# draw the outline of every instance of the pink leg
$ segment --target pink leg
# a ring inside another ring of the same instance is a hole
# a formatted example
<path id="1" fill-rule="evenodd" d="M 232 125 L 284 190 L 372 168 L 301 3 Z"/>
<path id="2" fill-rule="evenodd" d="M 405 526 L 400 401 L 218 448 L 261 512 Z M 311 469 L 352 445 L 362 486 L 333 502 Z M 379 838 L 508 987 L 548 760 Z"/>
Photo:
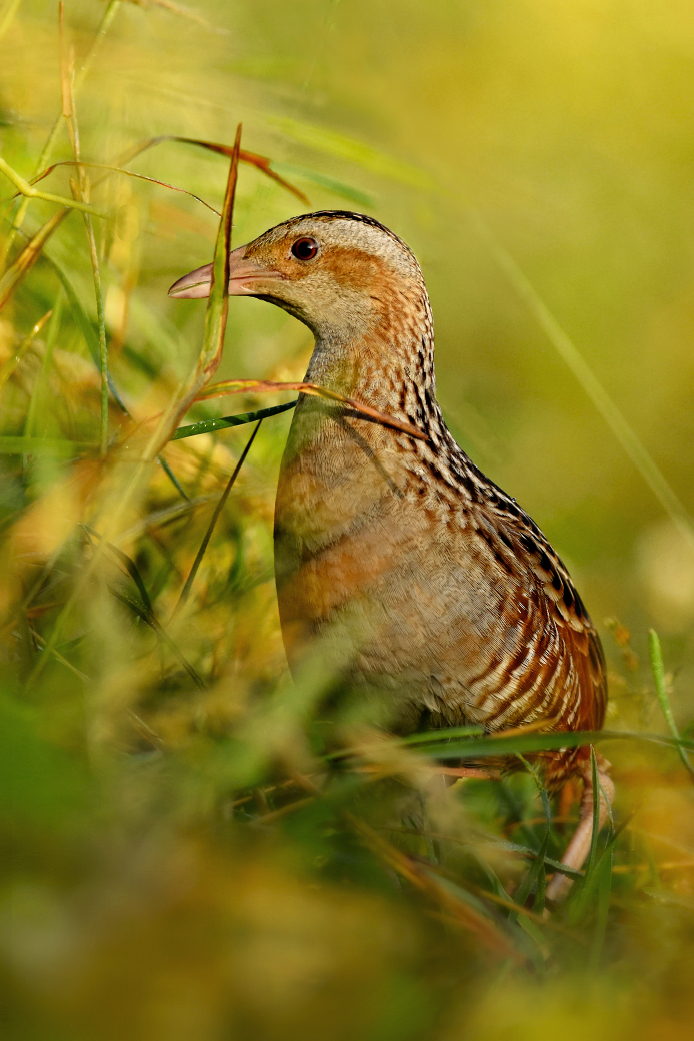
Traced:
<path id="1" fill-rule="evenodd" d="M 584 788 L 581 802 L 579 823 L 562 859 L 562 864 L 579 871 L 589 853 L 592 839 L 593 811 L 593 791 L 591 765 L 589 759 L 581 770 L 584 782 Z M 610 815 L 606 799 L 612 804 L 614 798 L 615 788 L 609 772 L 611 764 L 599 754 L 597 759 L 600 794 L 599 827 L 602 828 Z M 546 898 L 555 903 L 561 903 L 566 897 L 572 884 L 572 880 L 558 871 L 547 886 Z"/>

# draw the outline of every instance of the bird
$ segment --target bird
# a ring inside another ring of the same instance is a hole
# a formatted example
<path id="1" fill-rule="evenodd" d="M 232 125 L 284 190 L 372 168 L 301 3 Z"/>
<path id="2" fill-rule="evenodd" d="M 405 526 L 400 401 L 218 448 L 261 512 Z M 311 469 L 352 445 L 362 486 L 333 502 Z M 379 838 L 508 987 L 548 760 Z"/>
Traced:
<path id="1" fill-rule="evenodd" d="M 282 461 L 275 504 L 275 566 L 281 625 L 290 666 L 295 671 L 321 641 L 356 691 L 379 710 L 383 725 L 394 733 L 477 724 L 490 734 L 528 725 L 546 731 L 600 730 L 604 724 L 607 696 L 606 665 L 600 638 L 567 570 L 539 527 L 514 499 L 484 475 L 451 435 L 436 396 L 433 313 L 420 265 L 409 245 L 375 218 L 351 211 L 327 210 L 295 216 L 229 253 L 229 295 L 258 297 L 281 308 L 308 326 L 316 341 L 304 379 L 391 416 L 403 429 L 387 426 L 344 402 L 300 394 Z M 579 824 L 561 862 L 579 870 L 589 851 L 593 827 L 593 777 L 589 747 L 544 752 L 539 758 L 547 790 L 555 793 L 572 777 L 584 780 Z M 211 263 L 180 278 L 168 291 L 174 298 L 200 298 L 210 295 Z M 606 821 L 615 792 L 608 761 L 597 755 L 601 825 Z M 548 886 L 547 897 L 557 902 L 565 896 L 571 881 L 558 871 Z"/>

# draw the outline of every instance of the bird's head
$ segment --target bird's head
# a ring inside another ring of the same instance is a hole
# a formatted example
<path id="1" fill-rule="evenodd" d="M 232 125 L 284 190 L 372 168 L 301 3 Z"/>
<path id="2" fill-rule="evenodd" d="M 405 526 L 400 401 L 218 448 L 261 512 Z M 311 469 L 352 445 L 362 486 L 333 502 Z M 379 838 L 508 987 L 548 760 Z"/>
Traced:
<path id="1" fill-rule="evenodd" d="M 385 227 L 370 217 L 345 211 L 322 211 L 293 218 L 269 230 L 248 244 L 230 252 L 229 295 L 255 296 L 273 303 L 300 319 L 322 340 L 345 343 L 376 333 L 388 336 L 387 329 L 402 319 L 408 306 L 420 308 L 426 295 L 419 265 L 407 245 Z M 212 265 L 208 264 L 182 277 L 169 289 L 169 295 L 176 298 L 202 298 L 210 294 Z"/>

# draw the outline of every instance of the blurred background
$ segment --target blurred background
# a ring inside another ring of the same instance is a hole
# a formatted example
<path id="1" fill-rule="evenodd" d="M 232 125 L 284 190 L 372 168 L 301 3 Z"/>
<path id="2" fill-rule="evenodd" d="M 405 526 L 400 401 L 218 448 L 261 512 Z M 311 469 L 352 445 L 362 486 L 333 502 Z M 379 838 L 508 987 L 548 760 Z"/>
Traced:
<path id="1" fill-rule="evenodd" d="M 691 784 L 674 754 L 617 743 L 602 750 L 615 762 L 623 828 L 609 914 L 598 904 L 536 938 L 532 964 L 444 921 L 429 892 L 413 891 L 356 839 L 340 813 L 387 814 L 388 795 L 340 790 L 295 813 L 263 791 L 316 768 L 307 721 L 319 694 L 289 690 L 272 581 L 272 512 L 277 471 L 291 412 L 265 420 L 213 535 L 188 603 L 158 642 L 120 550 L 134 563 L 159 618 L 167 620 L 251 427 L 179 440 L 162 452 L 180 491 L 156 461 L 141 469 L 117 451 L 123 413 L 111 403 L 109 455 L 98 458 L 99 429 L 98 321 L 92 264 L 82 216 L 73 212 L 60 224 L 27 276 L 12 282 L 0 319 L 2 582 L 3 781 L 7 843 L 0 927 L 13 1038 L 233 1038 L 512 1039 L 554 1030 L 571 1037 L 690 1037 L 694 841 Z M 648 669 L 648 629 L 661 633 L 674 720 L 685 731 L 694 714 L 694 453 L 694 136 L 694 12 L 688 3 L 614 0 L 369 0 L 204 0 L 186 7 L 163 0 L 65 0 L 65 47 L 75 52 L 75 111 L 83 159 L 109 165 L 149 138 L 168 134 L 231 145 L 240 121 L 243 148 L 270 158 L 273 170 L 307 197 L 306 204 L 253 166 L 241 166 L 233 233 L 236 246 L 293 214 L 326 207 L 371 213 L 411 244 L 424 270 L 436 319 L 438 396 L 453 432 L 478 465 L 532 515 L 566 562 L 603 637 L 611 674 L 611 728 L 667 732 Z M 94 221 L 111 375 L 136 424 L 168 407 L 195 366 L 203 336 L 204 305 L 166 297 L 174 279 L 211 259 L 218 223 L 210 209 L 157 183 L 114 174 L 90 195 L 110 219 Z M 23 178 L 73 154 L 64 120 L 48 156 L 42 152 L 62 105 L 58 5 L 38 0 L 2 0 L 0 10 L 0 155 Z M 483 861 L 513 894 L 522 864 L 489 843 L 523 826 L 526 845 L 540 846 L 542 810 L 531 777 L 509 781 L 507 801 L 476 781 L 436 809 L 440 828 L 484 849 Z M 221 378 L 301 379 L 312 349 L 309 330 L 261 300 L 231 300 Z M 164 140 L 123 166 L 222 206 L 227 160 L 184 143 Z M 56 211 L 56 203 L 35 199 L 23 216 L 1 171 L 3 252 L 10 270 L 27 241 Z M 261 408 L 282 400 L 255 395 L 195 405 L 186 423 Z M 74 168 L 60 167 L 37 187 L 68 199 Z M 110 561 L 89 564 L 98 535 L 115 514 Z M 455 868 L 479 888 L 479 860 Z"/>

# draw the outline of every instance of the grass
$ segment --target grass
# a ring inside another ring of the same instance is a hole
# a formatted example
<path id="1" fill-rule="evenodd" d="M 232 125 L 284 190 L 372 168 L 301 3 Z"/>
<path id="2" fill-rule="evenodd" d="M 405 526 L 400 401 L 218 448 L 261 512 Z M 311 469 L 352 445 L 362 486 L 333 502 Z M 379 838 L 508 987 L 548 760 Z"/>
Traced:
<path id="1" fill-rule="evenodd" d="M 523 732 L 491 737 L 471 727 L 397 740 L 353 720 L 338 752 L 331 736 L 337 721 L 324 710 L 333 679 L 322 661 L 311 662 L 295 683 L 287 674 L 273 593 L 271 529 L 275 477 L 293 401 L 260 408 L 260 392 L 300 387 L 307 343 L 293 344 L 286 325 L 272 361 L 246 379 L 240 340 L 254 333 L 226 300 L 227 254 L 237 229 L 280 212 L 293 176 L 325 192 L 316 206 L 367 198 L 372 172 L 419 194 L 430 190 L 430 174 L 337 132 L 319 131 L 285 115 L 267 121 L 310 151 L 296 164 L 244 151 L 241 131 L 214 149 L 183 184 L 191 135 L 98 136 L 96 121 L 81 123 L 81 88 L 128 4 L 109 3 L 88 32 L 78 18 L 80 60 L 72 70 L 70 7 L 55 67 L 54 108 L 62 113 L 43 135 L 16 110 L 2 127 L 4 273 L 0 282 L 1 502 L 0 827 L 3 839 L 0 942 L 12 1036 L 19 1039 L 341 1039 L 449 1041 L 524 1039 L 548 1032 L 626 1039 L 686 1036 L 694 1019 L 689 979 L 694 929 L 691 761 L 694 725 L 671 705 L 672 683 L 656 632 L 650 633 L 651 674 L 637 666 L 625 626 L 613 626 L 613 714 L 605 731 L 581 736 Z M 575 742 L 590 743 L 614 762 L 618 801 L 565 905 L 545 914 L 545 876 L 555 870 L 577 815 L 578 790 L 548 796 L 531 754 Z M 205 322 L 165 298 L 166 285 L 187 266 L 188 234 L 215 264 Z M 521 770 L 498 781 L 469 777 L 443 788 L 437 764 L 462 757 L 479 762 L 502 755 L 517 756 Z M 355 186 L 310 168 L 319 148 L 354 163 Z M 115 155 L 140 156 L 145 143 L 149 175 L 115 174 Z M 244 411 L 221 417 L 210 396 L 221 389 L 241 393 Z M 0 8 L 0 36 L 22 28 L 23 10 L 14 0 Z M 212 385 L 226 341 L 232 372 Z M 32 180 L 60 156 L 81 166 L 55 165 L 37 188 Z M 47 188 L 68 176 L 73 197 Z M 170 17 L 187 26 L 186 11 L 164 4 Z M 220 221 L 196 200 L 218 199 Z M 165 236 L 167 222 L 177 228 L 175 257 Z"/>

